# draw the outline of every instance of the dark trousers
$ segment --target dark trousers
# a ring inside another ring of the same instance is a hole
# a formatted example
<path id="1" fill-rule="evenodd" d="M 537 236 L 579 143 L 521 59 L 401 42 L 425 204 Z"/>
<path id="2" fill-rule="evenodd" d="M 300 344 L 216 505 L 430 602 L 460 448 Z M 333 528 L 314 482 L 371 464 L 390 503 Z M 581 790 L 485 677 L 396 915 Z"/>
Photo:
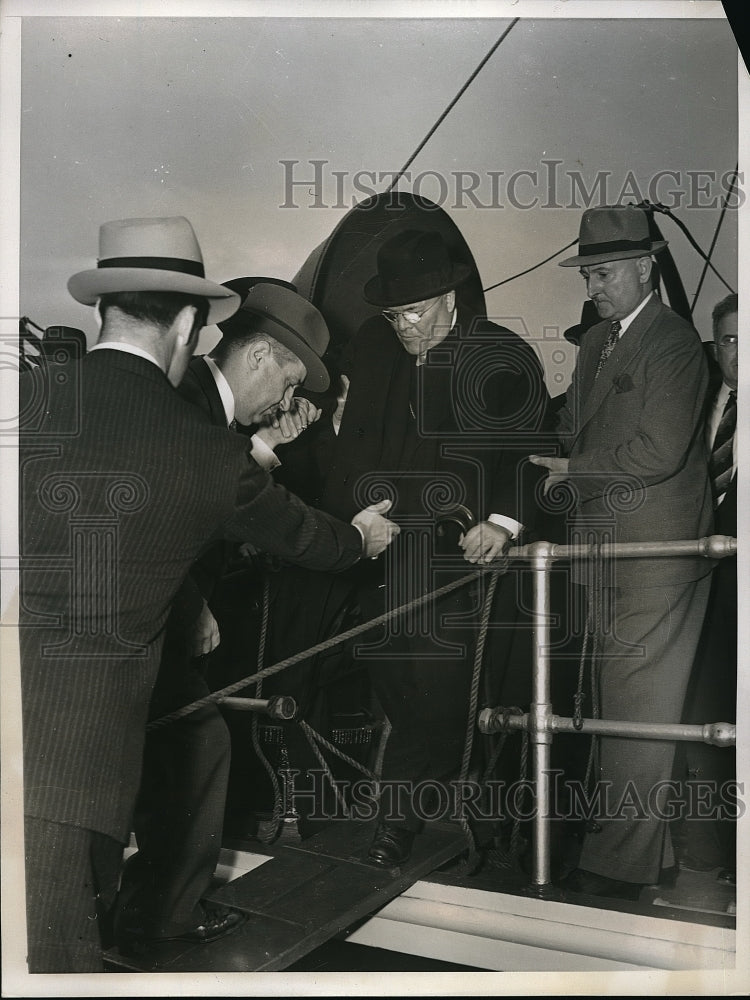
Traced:
<path id="1" fill-rule="evenodd" d="M 372 687 L 392 727 L 383 762 L 383 793 L 379 812 L 382 821 L 419 833 L 425 819 L 440 818 L 452 801 L 441 785 L 459 775 L 464 756 L 468 726 L 474 736 L 472 762 L 481 769 L 481 742 L 476 729 L 476 719 L 468 720 L 479 619 L 489 577 L 484 577 L 481 585 L 472 583 L 404 616 L 373 636 L 373 645 L 359 649 L 358 657 L 368 666 Z M 501 697 L 509 655 L 513 626 L 518 614 L 516 579 L 512 573 L 499 579 L 478 695 L 478 709 Z M 370 618 L 382 613 L 383 589 L 361 595 L 363 617 Z M 436 587 L 447 581 L 437 580 Z"/>
<path id="2" fill-rule="evenodd" d="M 220 853 L 230 758 L 229 731 L 217 705 L 209 705 L 177 721 L 147 732 L 141 785 L 135 811 L 134 830 L 139 851 L 126 864 L 118 908 L 117 929 L 122 931 L 131 930 L 153 936 L 172 935 L 203 922 L 200 900 L 210 884 Z M 209 688 L 195 665 L 175 657 L 164 663 L 151 702 L 150 719 L 156 719 L 209 693 Z M 175 651 L 165 644 L 165 656 Z"/>
<path id="3" fill-rule="evenodd" d="M 101 923 L 112 904 L 116 891 L 123 844 L 99 832 L 26 816 L 25 828 L 28 965 L 30 973 L 83 973 L 104 971 L 102 956 Z"/>

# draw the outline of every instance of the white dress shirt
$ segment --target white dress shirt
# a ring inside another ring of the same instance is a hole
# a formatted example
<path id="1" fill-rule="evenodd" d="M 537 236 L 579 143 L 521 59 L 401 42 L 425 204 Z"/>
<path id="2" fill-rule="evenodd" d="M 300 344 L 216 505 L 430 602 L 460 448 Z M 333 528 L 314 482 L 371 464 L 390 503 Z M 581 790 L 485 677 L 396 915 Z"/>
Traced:
<path id="1" fill-rule="evenodd" d="M 214 379 L 222 402 L 228 427 L 235 419 L 235 399 L 231 388 L 223 373 L 210 356 L 205 356 L 204 360 Z M 260 467 L 269 472 L 282 464 L 271 447 L 266 444 L 258 434 L 252 434 L 251 439 L 251 453 L 253 458 Z"/>

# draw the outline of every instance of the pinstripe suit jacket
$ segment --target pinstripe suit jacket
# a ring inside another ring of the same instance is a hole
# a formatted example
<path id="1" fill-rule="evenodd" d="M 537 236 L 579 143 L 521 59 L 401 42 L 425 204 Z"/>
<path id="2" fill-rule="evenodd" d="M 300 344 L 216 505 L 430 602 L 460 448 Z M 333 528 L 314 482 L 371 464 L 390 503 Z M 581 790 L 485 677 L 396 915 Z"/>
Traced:
<path id="1" fill-rule="evenodd" d="M 92 829 L 124 841 L 128 834 L 138 782 L 148 704 L 159 663 L 165 622 L 178 587 L 201 549 L 217 537 L 255 540 L 258 546 L 306 566 L 337 569 L 352 565 L 362 552 L 357 530 L 313 511 L 274 484 L 246 455 L 246 440 L 217 427 L 173 389 L 163 373 L 148 360 L 109 350 L 92 353 L 49 383 L 41 369 L 21 378 L 21 659 L 23 704 L 25 809 L 32 816 Z"/>

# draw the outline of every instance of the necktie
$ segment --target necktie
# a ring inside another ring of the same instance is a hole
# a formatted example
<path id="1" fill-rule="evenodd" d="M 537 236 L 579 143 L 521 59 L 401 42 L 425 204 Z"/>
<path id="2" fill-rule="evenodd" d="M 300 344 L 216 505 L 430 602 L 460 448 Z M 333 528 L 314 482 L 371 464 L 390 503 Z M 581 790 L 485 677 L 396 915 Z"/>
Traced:
<path id="1" fill-rule="evenodd" d="M 713 442 L 709 465 L 709 473 L 711 481 L 714 505 L 726 491 L 732 478 L 733 464 L 734 436 L 736 428 L 736 391 L 731 389 Z"/>
<path id="2" fill-rule="evenodd" d="M 229 423 L 228 427 L 230 430 L 235 431 L 237 430 L 237 423 L 236 419 L 234 419 Z"/>
<path id="3" fill-rule="evenodd" d="M 613 321 L 610 325 L 608 336 L 603 346 L 595 374 L 594 379 L 595 381 L 598 377 L 604 365 L 618 342 L 621 325 L 619 321 Z"/>

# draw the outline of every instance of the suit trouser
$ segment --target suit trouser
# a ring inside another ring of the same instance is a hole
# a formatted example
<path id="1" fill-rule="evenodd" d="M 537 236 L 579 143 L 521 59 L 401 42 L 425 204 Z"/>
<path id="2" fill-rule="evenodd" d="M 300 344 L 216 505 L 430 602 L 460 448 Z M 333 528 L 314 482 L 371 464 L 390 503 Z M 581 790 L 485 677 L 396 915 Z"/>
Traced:
<path id="1" fill-rule="evenodd" d="M 158 936 L 176 933 L 203 922 L 200 898 L 207 891 L 218 861 L 221 845 L 231 750 L 228 727 L 217 705 L 208 705 L 168 725 L 146 732 L 141 783 L 133 823 L 139 852 L 129 859 L 124 872 L 117 927 L 136 929 L 145 934 Z M 193 664 L 178 657 L 167 641 L 165 655 L 171 655 L 157 681 L 150 708 L 150 719 L 155 719 L 210 693 L 207 683 Z"/>
<path id="2" fill-rule="evenodd" d="M 614 597 L 613 629 L 603 637 L 599 677 L 601 717 L 608 720 L 679 723 L 709 594 L 711 578 L 709 574 L 698 581 L 672 586 L 644 588 L 618 588 Z M 667 821 L 666 784 L 671 782 L 675 748 L 673 741 L 607 737 L 601 739 L 599 775 L 607 806 L 598 818 L 601 830 L 586 835 L 579 863 L 581 868 L 608 877 L 645 884 L 657 882 L 661 867 L 672 867 L 674 859 Z"/>
<path id="3" fill-rule="evenodd" d="M 123 845 L 107 835 L 90 830 L 26 816 L 25 827 L 28 965 L 30 973 L 83 973 L 103 971 L 102 944 L 100 933 L 101 918 L 111 905 L 116 891 Z"/>

